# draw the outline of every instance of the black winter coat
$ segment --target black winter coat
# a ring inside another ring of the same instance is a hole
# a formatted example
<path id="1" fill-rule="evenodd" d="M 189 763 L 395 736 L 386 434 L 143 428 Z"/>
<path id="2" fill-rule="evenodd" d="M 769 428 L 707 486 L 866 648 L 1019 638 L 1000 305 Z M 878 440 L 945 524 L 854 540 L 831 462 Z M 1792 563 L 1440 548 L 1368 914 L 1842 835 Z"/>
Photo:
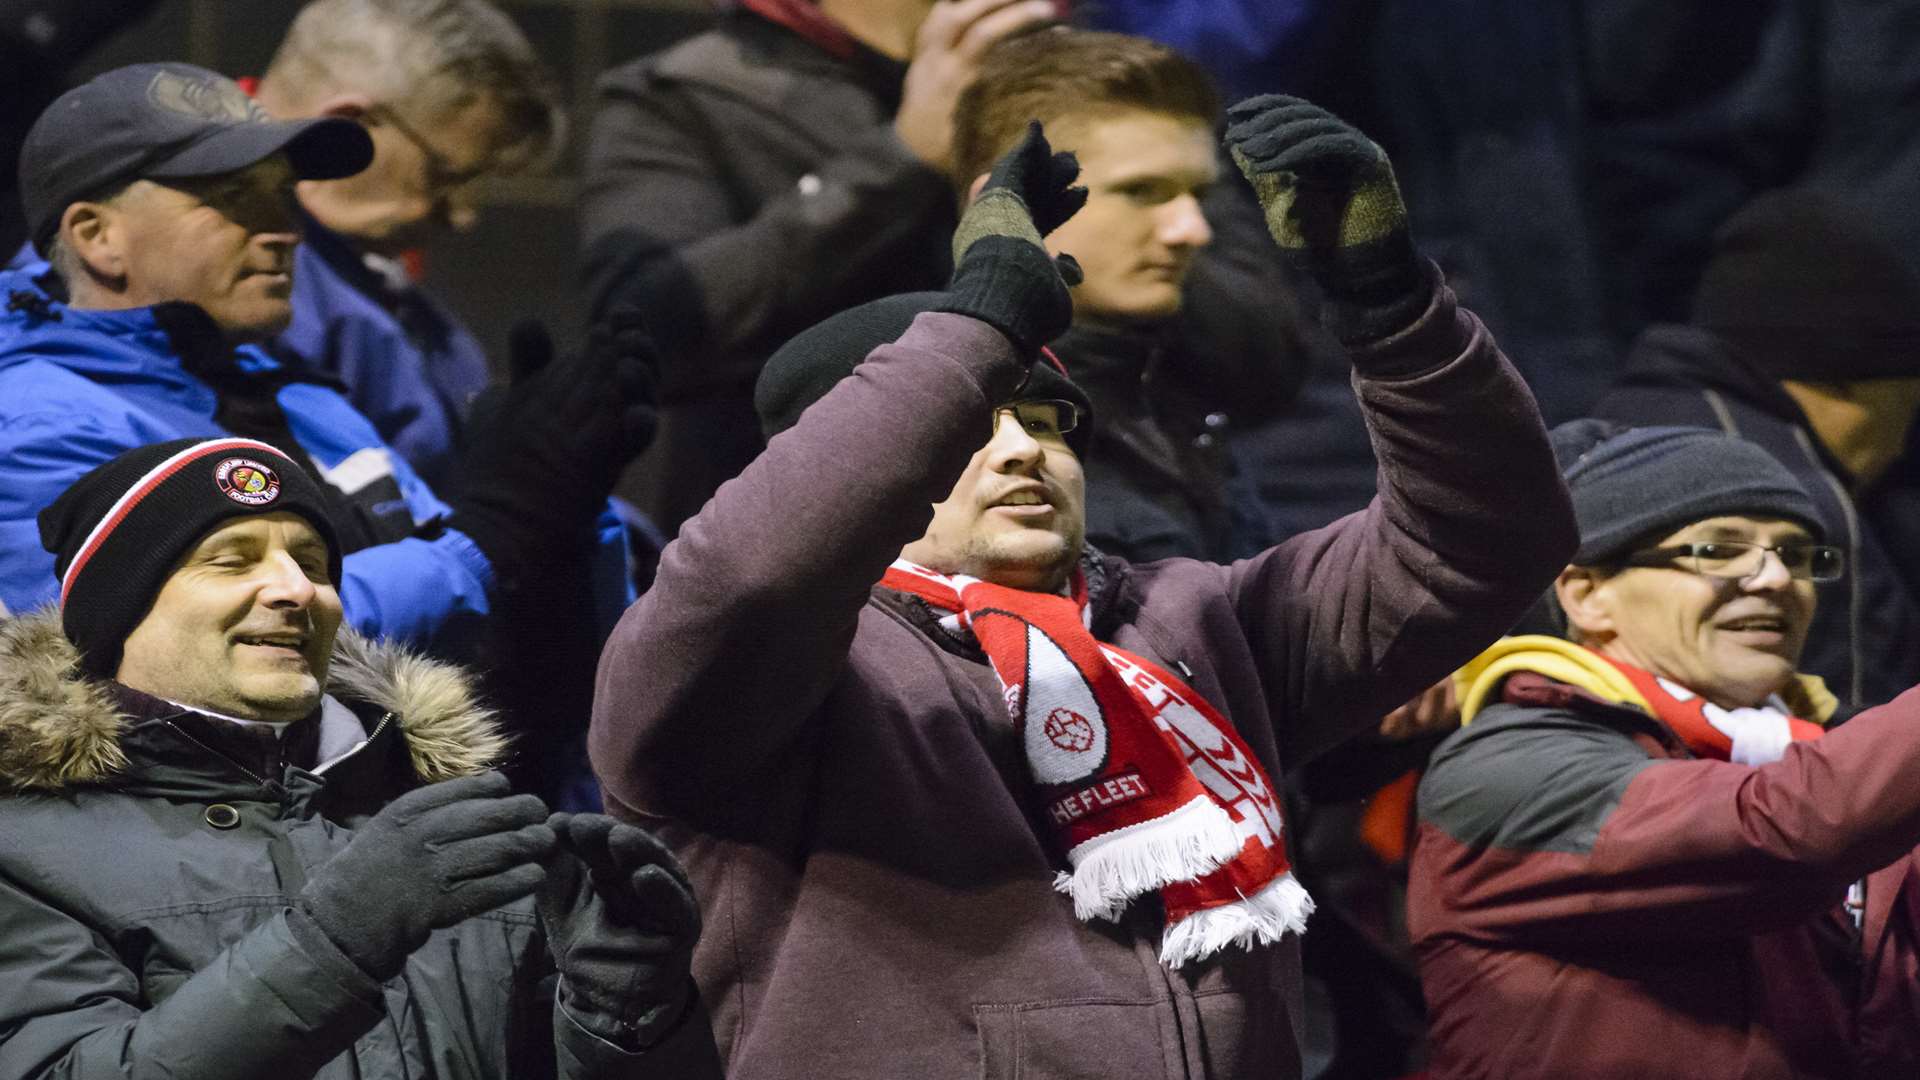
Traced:
<path id="1" fill-rule="evenodd" d="M 0 857 L 0 1076 L 12 1080 L 296 1080 L 480 1080 L 484 1078 L 714 1076 L 686 1064 L 712 1052 L 705 1024 L 696 1023 L 645 1055 L 626 1054 L 577 1027 L 555 1004 L 553 969 L 530 899 L 435 933 L 392 982 L 377 984 L 290 907 L 309 875 L 351 840 L 351 825 L 410 787 L 479 771 L 506 746 L 455 670 L 342 635 L 319 716 L 289 727 L 284 739 L 75 674 L 76 656 L 52 612 L 0 621 Z"/>

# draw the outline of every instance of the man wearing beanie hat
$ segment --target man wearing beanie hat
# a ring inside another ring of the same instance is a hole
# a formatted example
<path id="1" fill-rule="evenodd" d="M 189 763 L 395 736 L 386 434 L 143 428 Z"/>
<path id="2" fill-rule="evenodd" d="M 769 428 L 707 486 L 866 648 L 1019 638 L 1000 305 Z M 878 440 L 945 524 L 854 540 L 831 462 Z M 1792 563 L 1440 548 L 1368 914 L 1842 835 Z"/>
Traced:
<path id="1" fill-rule="evenodd" d="M 1920 681 L 1920 424 L 1920 270 L 1866 205 L 1807 189 L 1785 189 L 1758 197 L 1721 227 L 1694 301 L 1690 325 L 1655 325 L 1642 335 L 1619 382 L 1596 406 L 1594 415 L 1623 424 L 1683 424 L 1715 428 L 1755 442 L 1796 475 L 1818 507 L 1831 543 L 1846 549 L 1852 572 L 1845 582 L 1820 587 L 1821 601 L 1803 661 L 1805 670 L 1823 676 L 1849 707 L 1881 702 Z"/>
<path id="2" fill-rule="evenodd" d="M 765 452 L 682 528 L 648 594 L 627 612 L 603 655 L 589 747 L 614 815 L 659 824 L 683 854 L 709 909 L 695 970 L 732 1071 L 741 1076 L 974 1078 L 1016 1076 L 1299 1077 L 1298 939 L 1312 903 L 1292 873 L 1276 786 L 1287 768 L 1368 727 L 1509 627 L 1573 550 L 1573 521 L 1534 405 L 1489 338 L 1413 250 L 1385 156 L 1359 132 L 1305 101 L 1263 97 L 1236 107 L 1228 143 L 1262 196 L 1274 240 L 1319 278 L 1346 339 L 1382 460 L 1381 497 L 1368 511 L 1230 566 L 1179 558 L 1133 564 L 1084 543 L 1088 426 L 1102 421 L 1040 349 L 1072 319 L 1070 251 L 1056 264 L 1042 241 L 1086 199 L 1072 155 L 1053 155 L 1038 123 L 995 165 L 955 236 L 956 271 L 948 290 L 862 306 L 797 337 L 766 365 L 755 400 L 770 438 Z"/>
<path id="3" fill-rule="evenodd" d="M 1586 419 L 1552 433 L 1580 527 L 1580 547 L 1552 590 L 1567 635 L 1504 638 L 1459 673 L 1463 727 L 1435 751 L 1418 794 L 1419 832 L 1410 869 L 1407 918 L 1429 1007 L 1430 1072 L 1437 1080 L 1576 1076 L 1833 1077 L 1913 1075 L 1920 1062 L 1920 1016 L 1910 1004 L 1920 940 L 1904 911 L 1914 898 L 1912 850 L 1920 840 L 1920 692 L 1911 692 L 1829 729 L 1839 704 L 1818 678 L 1794 671 L 1816 608 L 1815 584 L 1842 578 L 1846 552 L 1830 544 L 1817 505 L 1794 475 L 1760 447 L 1709 428 L 1624 428 Z"/>
<path id="4" fill-rule="evenodd" d="M 123 453 L 88 473 L 41 515 L 41 533 L 61 572 L 60 608 L 0 622 L 0 974 L 0 1075 L 11 1077 L 411 1076 L 497 1080 L 518 1076 L 718 1078 L 720 1067 L 687 969 L 699 919 L 682 870 L 647 832 L 600 815 L 555 815 L 493 771 L 507 742 L 459 670 L 341 631 L 338 537 L 318 484 L 292 459 L 258 440 L 176 440 Z"/>
<path id="5" fill-rule="evenodd" d="M 175 437 L 243 436 L 275 445 L 314 475 L 338 534 L 345 617 L 359 630 L 441 650 L 465 650 L 481 634 L 504 586 L 532 576 L 557 555 L 599 544 L 600 581 L 622 581 L 625 548 L 601 520 L 613 482 L 651 434 L 646 338 L 632 319 L 599 332 L 583 355 L 532 370 L 492 407 L 465 443 L 466 462 L 477 481 L 443 498 L 424 483 L 331 382 L 258 345 L 283 329 L 291 316 L 292 259 L 301 238 L 291 199 L 297 181 L 349 176 L 367 166 L 373 146 L 359 123 L 337 117 L 274 122 L 229 79 L 189 65 L 161 62 L 111 70 L 60 97 L 36 123 L 21 153 L 23 198 L 36 244 L 52 267 L 0 273 L 0 598 L 21 612 L 53 598 L 52 559 L 34 540 L 34 516 L 84 473 L 124 450 Z"/>

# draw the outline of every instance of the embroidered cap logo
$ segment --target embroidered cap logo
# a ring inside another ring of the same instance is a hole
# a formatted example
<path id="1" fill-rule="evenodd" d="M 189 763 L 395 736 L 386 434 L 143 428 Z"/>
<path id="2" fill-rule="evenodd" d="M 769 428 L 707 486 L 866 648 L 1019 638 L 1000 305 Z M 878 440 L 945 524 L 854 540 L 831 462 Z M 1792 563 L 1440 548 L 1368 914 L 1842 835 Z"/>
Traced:
<path id="1" fill-rule="evenodd" d="M 280 480 L 270 468 L 256 461 L 245 458 L 229 458 L 220 462 L 214 473 L 215 483 L 228 498 L 247 506 L 265 506 L 276 500 L 280 492 Z"/>
<path id="2" fill-rule="evenodd" d="M 262 108 L 234 84 L 193 77 L 170 71 L 163 71 L 156 74 L 148 88 L 148 101 L 156 107 L 195 119 L 226 123 L 267 123 L 269 118 Z"/>

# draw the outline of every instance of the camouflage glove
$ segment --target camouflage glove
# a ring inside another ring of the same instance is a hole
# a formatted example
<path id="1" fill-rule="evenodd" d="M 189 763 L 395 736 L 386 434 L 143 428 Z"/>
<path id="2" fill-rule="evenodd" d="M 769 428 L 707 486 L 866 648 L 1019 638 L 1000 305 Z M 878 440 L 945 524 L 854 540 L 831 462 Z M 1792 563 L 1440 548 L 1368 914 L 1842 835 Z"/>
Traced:
<path id="1" fill-rule="evenodd" d="M 1001 331 L 1025 354 L 1031 354 L 1072 324 L 1072 304 L 1069 289 L 1083 278 L 1071 255 L 1049 258 L 1041 239 L 1071 217 L 1087 200 L 1086 188 L 1072 186 L 1080 170 L 1072 153 L 1053 153 L 1038 122 L 1033 122 L 1022 142 L 995 164 L 983 189 L 962 217 L 952 242 L 956 270 L 948 288 L 949 301 L 938 309 L 974 316 Z"/>
<path id="2" fill-rule="evenodd" d="M 1344 342 L 1357 343 L 1389 336 L 1413 323 L 1429 304 L 1433 284 L 1427 264 L 1416 253 L 1409 234 L 1406 211 L 1386 153 L 1362 133 L 1325 110 L 1300 98 L 1265 94 L 1231 106 L 1225 144 L 1260 200 L 1271 236 L 1286 255 L 1316 279 L 1330 303 L 1333 328 Z"/>

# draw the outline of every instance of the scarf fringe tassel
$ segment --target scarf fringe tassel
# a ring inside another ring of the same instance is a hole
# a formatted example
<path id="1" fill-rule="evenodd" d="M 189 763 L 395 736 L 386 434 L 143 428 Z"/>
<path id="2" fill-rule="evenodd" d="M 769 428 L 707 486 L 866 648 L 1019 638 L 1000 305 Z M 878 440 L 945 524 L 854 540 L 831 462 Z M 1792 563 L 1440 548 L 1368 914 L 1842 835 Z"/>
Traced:
<path id="1" fill-rule="evenodd" d="M 1304 933 L 1307 919 L 1315 909 L 1315 903 L 1291 872 L 1273 880 L 1253 896 L 1233 903 L 1198 911 L 1166 929 L 1159 959 L 1170 970 L 1211 955 L 1233 944 L 1245 948 L 1277 942 L 1285 933 Z"/>
<path id="2" fill-rule="evenodd" d="M 1089 839 L 1068 854 L 1074 872 L 1057 875 L 1055 889 L 1072 897 L 1077 918 L 1116 921 L 1132 898 L 1173 883 L 1198 879 L 1237 857 L 1245 843 L 1229 814 L 1208 796 L 1202 794 L 1170 813 Z"/>

